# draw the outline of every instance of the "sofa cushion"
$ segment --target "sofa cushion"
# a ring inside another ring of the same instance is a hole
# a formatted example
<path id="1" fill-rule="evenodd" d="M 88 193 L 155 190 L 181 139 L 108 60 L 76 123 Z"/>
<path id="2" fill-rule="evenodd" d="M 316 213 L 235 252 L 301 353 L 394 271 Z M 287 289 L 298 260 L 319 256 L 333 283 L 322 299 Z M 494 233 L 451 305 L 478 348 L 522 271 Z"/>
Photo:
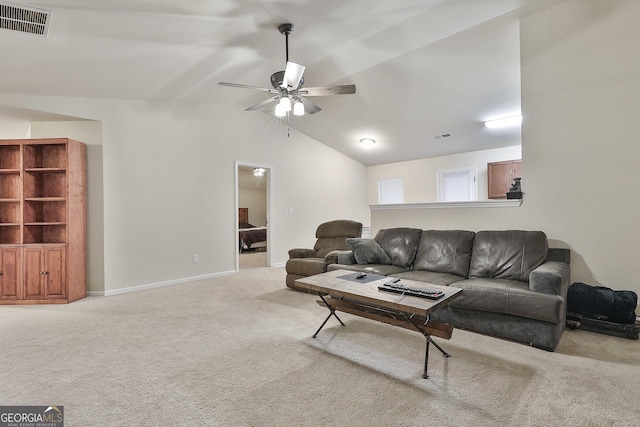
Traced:
<path id="1" fill-rule="evenodd" d="M 526 283 L 515 280 L 477 278 L 462 280 L 451 285 L 463 289 L 462 295 L 450 302 L 450 306 L 455 307 L 506 314 L 554 323 L 564 322 L 565 310 L 564 298 L 560 296 L 531 291 Z"/>
<path id="2" fill-rule="evenodd" d="M 362 230 L 362 223 L 350 220 L 332 220 L 319 225 L 316 230 L 316 238 L 323 238 L 342 237 L 346 238 L 351 237 L 360 237 Z"/>
<path id="3" fill-rule="evenodd" d="M 345 242 L 346 238 L 361 237 L 362 224 L 358 222 L 349 220 L 333 220 L 321 224 L 317 227 L 316 232 L 317 240 L 313 248 L 317 253 L 316 257 L 323 258 L 330 252 L 334 250 L 349 250 L 349 246 Z"/>
<path id="4" fill-rule="evenodd" d="M 349 264 L 345 265 L 337 264 L 331 264 L 327 266 L 327 271 L 331 271 L 340 269 L 345 270 L 353 271 L 357 271 L 385 276 L 391 275 L 395 277 L 400 273 L 408 271 L 401 267 L 396 266 L 388 264 Z"/>
<path id="5" fill-rule="evenodd" d="M 452 274 L 440 272 L 435 272 L 423 270 L 413 270 L 411 271 L 407 271 L 390 274 L 394 277 L 397 277 L 403 279 L 407 279 L 425 282 L 425 287 L 429 284 L 433 284 L 447 286 L 453 284 L 455 287 L 455 283 L 466 278 Z"/>
<path id="6" fill-rule="evenodd" d="M 406 228 L 394 228 L 390 229 L 383 229 L 379 230 L 375 237 L 376 242 L 380 245 L 390 258 L 393 265 L 407 269 L 411 268 L 413 264 L 422 232 L 422 229 Z"/>
<path id="7" fill-rule="evenodd" d="M 529 273 L 545 261 L 548 248 L 546 235 L 540 231 L 530 231 L 510 230 L 508 231 L 485 231 L 477 232 L 474 239 L 469 274 L 469 278 L 489 278 L 508 279 L 529 282 Z"/>
<path id="8" fill-rule="evenodd" d="M 317 257 L 323 258 L 330 252 L 334 250 L 348 250 L 349 248 L 345 241 L 347 237 L 328 237 L 324 238 L 318 238 L 313 248 L 317 251 Z"/>
<path id="9" fill-rule="evenodd" d="M 347 245 L 352 249 L 355 259 L 358 264 L 391 264 L 391 261 L 389 257 L 376 241 L 372 239 L 354 238 L 350 238 L 346 240 Z"/>
<path id="10" fill-rule="evenodd" d="M 287 273 L 305 277 L 326 272 L 326 263 L 324 258 L 296 258 L 294 259 L 290 259 L 286 262 L 285 269 Z"/>
<path id="11" fill-rule="evenodd" d="M 470 231 L 456 230 L 428 230 L 422 232 L 414 265 L 414 270 L 426 270 L 434 272 L 445 273 L 461 276 L 465 278 L 468 276 L 474 237 L 475 233 Z"/>

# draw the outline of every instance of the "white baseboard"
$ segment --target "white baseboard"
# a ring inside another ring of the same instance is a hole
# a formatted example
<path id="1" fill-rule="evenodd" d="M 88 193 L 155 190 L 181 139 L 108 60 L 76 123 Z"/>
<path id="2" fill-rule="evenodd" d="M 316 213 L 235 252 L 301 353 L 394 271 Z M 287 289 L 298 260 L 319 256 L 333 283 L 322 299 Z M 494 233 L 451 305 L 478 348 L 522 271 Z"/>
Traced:
<path id="1" fill-rule="evenodd" d="M 285 262 L 281 262 L 272 264 L 272 267 L 276 268 L 280 268 L 285 267 L 286 263 L 286 260 Z"/>
<path id="2" fill-rule="evenodd" d="M 236 271 L 225 271 L 227 272 L 222 272 L 204 275 L 159 282 L 134 286 L 105 291 L 88 291 L 86 295 L 90 297 L 105 296 L 110 296 L 123 294 L 168 286 L 206 279 L 231 275 L 236 274 Z"/>

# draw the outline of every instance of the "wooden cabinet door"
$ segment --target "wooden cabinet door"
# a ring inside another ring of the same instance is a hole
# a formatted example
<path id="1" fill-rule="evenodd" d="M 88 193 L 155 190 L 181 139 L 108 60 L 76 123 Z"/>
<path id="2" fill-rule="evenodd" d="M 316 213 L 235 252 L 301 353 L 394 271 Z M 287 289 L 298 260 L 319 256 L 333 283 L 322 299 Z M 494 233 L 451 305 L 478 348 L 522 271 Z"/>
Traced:
<path id="1" fill-rule="evenodd" d="M 44 252 L 45 268 L 44 272 L 45 284 L 45 295 L 47 299 L 63 299 L 67 297 L 66 274 L 66 248 L 61 246 L 57 247 L 45 247 Z"/>
<path id="2" fill-rule="evenodd" d="M 25 247 L 24 252 L 24 290 L 23 299 L 45 299 L 44 276 L 44 247 Z"/>
<path id="3" fill-rule="evenodd" d="M 32 246 L 24 248 L 24 299 L 65 299 L 67 295 L 66 276 L 66 247 L 62 246 Z"/>
<path id="4" fill-rule="evenodd" d="M 506 198 L 506 194 L 511 186 L 511 161 L 507 161 L 503 162 L 488 163 L 488 199 L 495 199 Z"/>
<path id="5" fill-rule="evenodd" d="M 504 199 L 512 184 L 514 178 L 522 177 L 522 160 L 514 160 L 512 161 L 507 161 L 488 163 L 487 167 L 488 177 L 488 199 Z"/>
<path id="6" fill-rule="evenodd" d="M 9 301 L 21 299 L 21 273 L 21 248 L 19 247 L 0 248 L 0 300 L 9 300 Z"/>

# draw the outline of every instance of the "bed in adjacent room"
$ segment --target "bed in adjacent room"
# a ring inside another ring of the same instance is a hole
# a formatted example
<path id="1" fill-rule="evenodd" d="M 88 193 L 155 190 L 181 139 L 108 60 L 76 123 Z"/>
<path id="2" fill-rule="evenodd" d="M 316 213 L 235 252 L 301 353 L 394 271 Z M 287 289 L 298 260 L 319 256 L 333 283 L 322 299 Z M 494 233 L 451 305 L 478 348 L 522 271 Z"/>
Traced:
<path id="1" fill-rule="evenodd" d="M 239 250 L 242 252 L 249 249 L 254 250 L 260 248 L 266 248 L 267 244 L 267 227 L 256 227 L 251 224 L 244 222 L 239 222 Z"/>

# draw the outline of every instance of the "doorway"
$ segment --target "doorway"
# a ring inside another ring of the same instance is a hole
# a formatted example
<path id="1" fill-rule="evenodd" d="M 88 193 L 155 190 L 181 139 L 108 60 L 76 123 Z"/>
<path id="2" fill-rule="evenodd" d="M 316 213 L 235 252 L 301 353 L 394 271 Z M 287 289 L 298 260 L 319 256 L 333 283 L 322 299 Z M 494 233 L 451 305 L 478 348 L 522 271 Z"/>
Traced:
<path id="1" fill-rule="evenodd" d="M 243 162 L 236 162 L 236 206 L 235 211 L 237 243 L 234 249 L 236 254 L 236 270 L 252 268 L 267 267 L 272 265 L 271 255 L 272 239 L 270 227 L 270 205 L 272 168 L 266 165 Z"/>
<path id="2" fill-rule="evenodd" d="M 471 201 L 476 201 L 478 192 L 476 179 L 477 171 L 475 168 L 444 171 L 437 172 L 437 202 L 444 202 Z"/>

